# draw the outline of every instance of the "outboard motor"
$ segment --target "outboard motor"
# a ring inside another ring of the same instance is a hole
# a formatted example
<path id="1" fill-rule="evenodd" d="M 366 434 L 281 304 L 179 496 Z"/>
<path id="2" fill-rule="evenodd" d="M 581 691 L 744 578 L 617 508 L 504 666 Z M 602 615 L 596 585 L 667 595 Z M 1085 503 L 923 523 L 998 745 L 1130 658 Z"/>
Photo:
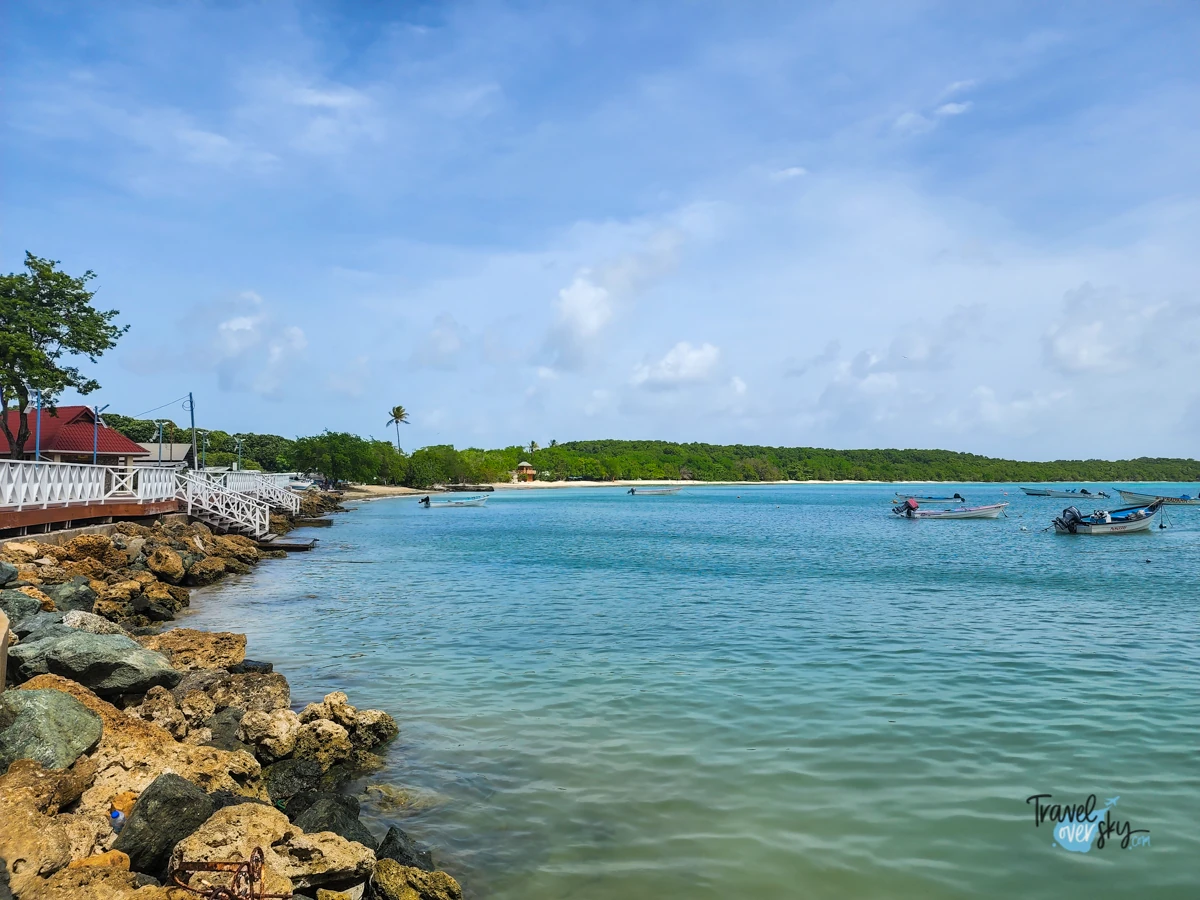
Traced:
<path id="1" fill-rule="evenodd" d="M 1084 518 L 1080 512 L 1076 507 L 1072 506 L 1065 509 L 1060 517 L 1057 517 L 1054 521 L 1055 524 L 1060 526 L 1071 534 L 1077 533 L 1077 526 Z"/>
<path id="2" fill-rule="evenodd" d="M 914 512 L 919 508 L 918 502 L 913 498 L 908 498 L 899 505 L 895 507 L 893 511 L 899 516 L 913 517 Z"/>

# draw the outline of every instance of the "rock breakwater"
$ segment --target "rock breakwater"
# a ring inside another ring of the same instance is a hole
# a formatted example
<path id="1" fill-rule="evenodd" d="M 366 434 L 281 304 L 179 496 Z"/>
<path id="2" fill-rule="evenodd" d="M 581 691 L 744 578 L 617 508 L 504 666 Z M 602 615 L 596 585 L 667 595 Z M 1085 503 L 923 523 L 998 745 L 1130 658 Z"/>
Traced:
<path id="1" fill-rule="evenodd" d="M 463 895 L 453 877 L 435 870 L 431 854 L 394 826 L 380 839 L 360 821 L 359 801 L 340 790 L 349 780 L 382 767 L 381 751 L 400 731 L 392 716 L 381 710 L 359 710 L 340 690 L 308 704 L 295 704 L 288 682 L 270 663 L 246 659 L 245 635 L 163 627 L 190 602 L 188 588 L 245 570 L 269 556 L 247 539 L 214 534 L 202 524 L 144 526 L 125 523 L 110 536 L 86 533 L 58 545 L 16 540 L 0 547 L 0 606 L 11 622 L 7 689 L 0 693 L 0 895 L 41 900 L 163 900 L 188 896 L 172 885 L 175 878 L 200 891 L 229 885 L 231 873 L 193 871 L 188 864 L 247 859 L 261 847 L 266 892 L 312 898 L 348 897 L 354 900 L 455 900 Z M 333 501 L 313 497 L 301 514 L 325 513 Z"/>

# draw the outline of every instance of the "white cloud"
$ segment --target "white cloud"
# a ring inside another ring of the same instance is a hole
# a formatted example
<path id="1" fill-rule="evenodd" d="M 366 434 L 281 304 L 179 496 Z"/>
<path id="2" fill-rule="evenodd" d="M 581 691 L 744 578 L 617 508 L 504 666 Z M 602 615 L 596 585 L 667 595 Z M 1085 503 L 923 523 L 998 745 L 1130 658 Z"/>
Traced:
<path id="1" fill-rule="evenodd" d="M 953 102 L 942 104 L 936 108 L 935 114 L 940 117 L 951 117 L 961 115 L 967 113 L 973 106 L 972 102 L 967 101 L 965 102 Z"/>
<path id="2" fill-rule="evenodd" d="M 747 384 L 743 379 L 736 375 L 731 378 L 730 385 L 736 394 L 745 394 L 747 390 Z"/>
<path id="3" fill-rule="evenodd" d="M 943 89 L 941 96 L 945 98 L 967 91 L 973 88 L 977 85 L 977 81 L 973 79 L 956 80 L 948 85 Z"/>
<path id="4" fill-rule="evenodd" d="M 415 366 L 447 370 L 455 369 L 460 361 L 464 349 L 469 339 L 468 330 L 447 313 L 442 313 L 435 318 L 433 328 L 419 339 L 412 352 L 412 360 Z"/>
<path id="5" fill-rule="evenodd" d="M 773 171 L 770 176 L 772 180 L 779 181 L 783 181 L 790 180 L 807 175 L 809 171 L 805 168 L 800 166 L 793 166 Z"/>
<path id="6" fill-rule="evenodd" d="M 669 389 L 708 380 L 719 361 L 720 355 L 719 348 L 707 342 L 695 348 L 689 342 L 681 341 L 674 346 L 658 361 L 652 364 L 640 364 L 634 368 L 631 384 L 652 389 Z"/>
<path id="7" fill-rule="evenodd" d="M 894 129 L 904 134 L 918 134 L 926 132 L 932 129 L 935 123 L 919 113 L 909 111 L 900 115 L 893 123 Z"/>

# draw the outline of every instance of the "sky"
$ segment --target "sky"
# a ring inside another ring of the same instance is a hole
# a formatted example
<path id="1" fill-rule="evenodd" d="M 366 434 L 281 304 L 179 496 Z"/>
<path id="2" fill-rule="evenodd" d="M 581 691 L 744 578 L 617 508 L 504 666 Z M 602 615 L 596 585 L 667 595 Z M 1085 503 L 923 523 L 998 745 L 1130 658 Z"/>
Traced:
<path id="1" fill-rule="evenodd" d="M 10 1 L 4 5 L 0 265 L 15 272 L 29 251 L 96 274 L 96 304 L 132 327 L 114 350 L 86 368 L 103 386 L 86 399 L 130 416 L 150 411 L 186 422 L 177 399 L 191 390 L 201 426 L 296 435 L 328 429 L 385 437 L 392 405 L 409 409 L 402 445 L 488 446 L 615 438 L 806 446 L 940 448 L 1027 459 L 1197 455 L 1200 432 L 1200 7 L 1194 3 L 679 2 L 469 3 L 87 3 Z"/>

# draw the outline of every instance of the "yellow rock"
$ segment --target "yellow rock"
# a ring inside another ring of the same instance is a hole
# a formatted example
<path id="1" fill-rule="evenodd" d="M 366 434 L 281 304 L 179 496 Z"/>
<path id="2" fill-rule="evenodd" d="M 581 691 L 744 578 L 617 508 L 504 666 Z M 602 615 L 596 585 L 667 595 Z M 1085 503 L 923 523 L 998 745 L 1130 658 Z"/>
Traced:
<path id="1" fill-rule="evenodd" d="M 53 599 L 40 590 L 35 587 L 29 586 L 24 586 L 17 589 L 19 592 L 39 601 L 42 610 L 50 612 L 58 610 Z"/>
<path id="2" fill-rule="evenodd" d="M 130 865 L 130 859 L 128 855 L 121 851 L 114 849 L 82 859 L 73 860 L 68 867 L 73 869 L 93 867 L 111 867 L 129 871 Z"/>

